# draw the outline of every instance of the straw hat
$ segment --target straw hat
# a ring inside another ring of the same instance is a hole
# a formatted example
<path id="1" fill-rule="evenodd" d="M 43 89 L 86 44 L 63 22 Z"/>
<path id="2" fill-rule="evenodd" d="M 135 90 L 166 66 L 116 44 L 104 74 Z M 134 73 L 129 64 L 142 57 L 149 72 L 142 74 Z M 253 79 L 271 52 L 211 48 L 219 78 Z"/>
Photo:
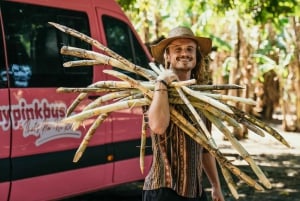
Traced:
<path id="1" fill-rule="evenodd" d="M 167 38 L 161 41 L 155 45 L 151 46 L 151 49 L 152 55 L 157 62 L 162 63 L 164 62 L 163 56 L 165 48 L 170 44 L 173 40 L 183 38 L 193 39 L 198 45 L 200 48 L 200 50 L 203 55 L 206 55 L 211 52 L 212 42 L 210 38 L 200 37 L 195 36 L 191 29 L 190 29 L 186 27 L 176 27 L 170 31 Z"/>

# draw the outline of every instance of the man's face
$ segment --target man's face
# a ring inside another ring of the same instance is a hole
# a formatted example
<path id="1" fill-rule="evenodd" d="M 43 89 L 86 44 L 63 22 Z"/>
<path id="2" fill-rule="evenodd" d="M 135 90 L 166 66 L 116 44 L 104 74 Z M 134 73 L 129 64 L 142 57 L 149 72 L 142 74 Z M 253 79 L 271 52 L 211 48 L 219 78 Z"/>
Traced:
<path id="1" fill-rule="evenodd" d="M 168 45 L 168 52 L 165 59 L 169 62 L 171 66 L 174 70 L 185 71 L 190 71 L 195 67 L 196 63 L 196 49 L 197 47 L 195 41 L 194 41 L 190 39 L 177 39 L 173 41 Z"/>

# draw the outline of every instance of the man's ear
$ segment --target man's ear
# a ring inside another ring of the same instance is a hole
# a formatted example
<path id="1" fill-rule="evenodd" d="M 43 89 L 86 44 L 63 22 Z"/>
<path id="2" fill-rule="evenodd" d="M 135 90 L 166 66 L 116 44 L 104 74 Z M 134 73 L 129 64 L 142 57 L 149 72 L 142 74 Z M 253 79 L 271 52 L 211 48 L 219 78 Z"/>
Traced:
<path id="1" fill-rule="evenodd" d="M 170 61 L 170 56 L 166 51 L 164 54 L 164 60 L 168 62 Z"/>

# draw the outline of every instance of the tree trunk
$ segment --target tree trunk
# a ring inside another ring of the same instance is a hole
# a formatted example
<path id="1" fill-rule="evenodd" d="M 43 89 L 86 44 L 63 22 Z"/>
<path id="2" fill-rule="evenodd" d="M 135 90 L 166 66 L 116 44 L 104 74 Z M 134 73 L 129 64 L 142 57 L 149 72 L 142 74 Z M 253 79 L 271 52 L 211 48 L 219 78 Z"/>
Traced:
<path id="1" fill-rule="evenodd" d="M 293 23 L 295 35 L 295 42 L 296 46 L 295 51 L 295 58 L 296 62 L 295 71 L 296 76 L 295 83 L 295 90 L 297 95 L 295 96 L 297 97 L 296 100 L 296 126 L 297 126 L 296 130 L 299 131 L 300 131 L 300 32 L 300 21 L 299 17 L 293 17 Z"/>
<path id="2" fill-rule="evenodd" d="M 235 66 L 231 68 L 229 78 L 229 84 L 235 84 L 240 85 L 241 83 L 241 63 L 243 64 L 245 62 L 241 62 L 241 60 L 242 57 L 241 57 L 243 38 L 243 32 L 239 20 L 237 20 L 237 42 L 236 42 L 234 52 L 236 64 Z M 247 138 L 247 128 L 242 125 L 241 124 L 242 129 L 239 129 L 235 127 L 233 128 L 233 132 L 234 136 L 238 139 L 243 139 Z M 229 90 L 228 95 L 235 96 L 240 96 L 239 91 L 237 90 Z M 232 105 L 236 107 L 241 107 L 235 102 L 229 102 L 228 104 Z M 246 90 L 248 89 L 243 89 Z"/>

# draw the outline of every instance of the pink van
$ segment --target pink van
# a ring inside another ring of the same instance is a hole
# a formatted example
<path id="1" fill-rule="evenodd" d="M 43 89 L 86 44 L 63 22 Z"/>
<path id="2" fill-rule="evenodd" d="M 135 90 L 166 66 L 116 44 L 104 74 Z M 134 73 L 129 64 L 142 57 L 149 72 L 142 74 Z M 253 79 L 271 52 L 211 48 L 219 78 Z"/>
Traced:
<path id="1" fill-rule="evenodd" d="M 87 129 L 72 130 L 70 125 L 62 126 L 53 123 L 64 117 L 68 106 L 72 103 L 77 94 L 64 94 L 55 92 L 58 87 L 85 87 L 94 82 L 107 79 L 107 75 L 103 74 L 101 70 L 112 66 L 96 66 L 72 68 L 62 68 L 62 62 L 77 59 L 59 54 L 61 45 L 67 45 L 89 49 L 93 48 L 82 41 L 61 32 L 48 24 L 49 21 L 65 25 L 91 36 L 118 53 L 138 65 L 147 67 L 150 56 L 137 34 L 117 3 L 112 0 L 1 0 L 0 4 L 1 12 L 0 21 L 1 25 L 0 52 L 0 188 L 0 201 L 7 200 L 15 201 L 24 200 L 37 201 L 58 199 L 143 179 L 144 177 L 139 168 L 139 149 L 141 130 L 141 109 L 136 109 L 112 113 L 95 134 L 83 156 L 78 163 L 72 163 L 73 157 Z M 148 168 L 152 150 L 147 150 L 146 162 Z M 92 101 L 96 96 L 91 96 L 85 102 Z"/>

